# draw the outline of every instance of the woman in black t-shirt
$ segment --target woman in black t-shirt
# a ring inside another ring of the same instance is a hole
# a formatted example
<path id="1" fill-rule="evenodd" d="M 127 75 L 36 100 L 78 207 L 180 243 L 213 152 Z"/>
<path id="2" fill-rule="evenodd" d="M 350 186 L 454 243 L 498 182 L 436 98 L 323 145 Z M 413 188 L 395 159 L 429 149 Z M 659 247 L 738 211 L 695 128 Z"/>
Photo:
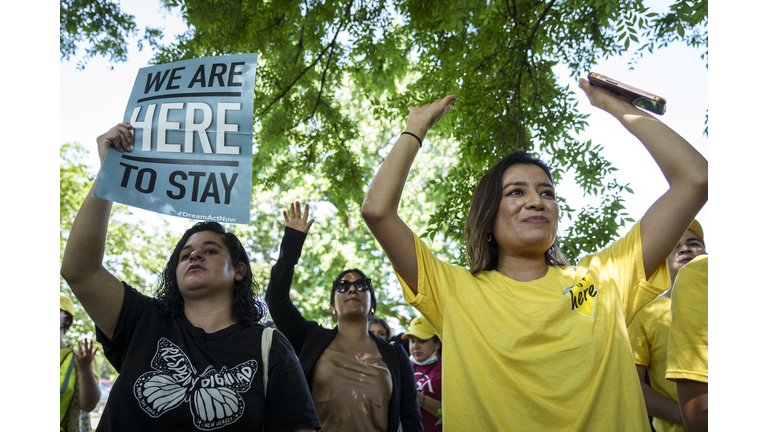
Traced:
<path id="1" fill-rule="evenodd" d="M 97 326 L 97 336 L 104 347 L 105 354 L 120 375 L 113 388 L 98 430 L 220 430 L 224 431 L 285 430 L 317 430 L 320 425 L 294 354 L 283 336 L 275 332 L 268 355 L 269 379 L 266 387 L 262 377 L 264 365 L 261 347 L 263 327 L 259 323 L 265 315 L 264 306 L 253 293 L 254 284 L 248 257 L 240 241 L 216 222 L 200 222 L 186 232 L 176 246 L 162 275 L 161 287 L 154 298 L 147 297 L 120 281 L 102 266 L 104 249 L 112 202 L 93 197 L 93 187 L 82 205 L 72 227 L 62 262 L 61 274 Z M 121 152 L 132 150 L 131 124 L 120 123 L 96 139 L 102 164 L 110 145 Z"/>

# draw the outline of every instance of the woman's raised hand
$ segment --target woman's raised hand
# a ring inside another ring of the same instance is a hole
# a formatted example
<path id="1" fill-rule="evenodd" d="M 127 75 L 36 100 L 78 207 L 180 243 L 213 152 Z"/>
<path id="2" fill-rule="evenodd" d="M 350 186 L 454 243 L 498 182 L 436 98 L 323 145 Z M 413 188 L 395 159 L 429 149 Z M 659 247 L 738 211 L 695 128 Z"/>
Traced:
<path id="1" fill-rule="evenodd" d="M 73 350 L 73 355 L 77 366 L 80 371 L 88 370 L 89 369 L 97 351 L 98 351 L 98 345 L 94 350 L 93 345 L 93 341 L 86 338 L 83 345 L 79 339 L 78 342 L 78 350 Z"/>
<path id="2" fill-rule="evenodd" d="M 283 214 L 285 222 L 285 226 L 296 230 L 306 234 L 309 230 L 315 219 L 308 220 L 309 209 L 309 205 L 305 203 L 303 217 L 302 214 L 300 202 L 296 201 L 295 203 L 291 203 L 290 210 L 290 216 L 287 211 L 283 211 Z"/>
<path id="3" fill-rule="evenodd" d="M 133 138 L 131 130 L 134 129 L 130 123 L 118 123 L 118 124 L 105 133 L 97 137 L 97 143 L 100 160 L 103 162 L 110 146 L 112 146 L 121 153 L 127 151 L 132 151 L 133 145 L 132 139 Z"/>
<path id="4" fill-rule="evenodd" d="M 437 100 L 433 103 L 427 104 L 421 107 L 409 107 L 409 113 L 406 126 L 405 131 L 413 133 L 423 140 L 430 128 L 440 120 L 445 113 L 454 109 L 454 106 L 450 104 L 458 99 L 456 95 L 449 95 L 445 97 Z"/>
<path id="5" fill-rule="evenodd" d="M 634 106 L 629 99 L 616 95 L 606 90 L 590 84 L 586 79 L 580 78 L 578 84 L 588 98 L 592 106 L 603 110 L 612 114 L 617 108 L 627 109 L 640 112 L 643 112 Z"/>

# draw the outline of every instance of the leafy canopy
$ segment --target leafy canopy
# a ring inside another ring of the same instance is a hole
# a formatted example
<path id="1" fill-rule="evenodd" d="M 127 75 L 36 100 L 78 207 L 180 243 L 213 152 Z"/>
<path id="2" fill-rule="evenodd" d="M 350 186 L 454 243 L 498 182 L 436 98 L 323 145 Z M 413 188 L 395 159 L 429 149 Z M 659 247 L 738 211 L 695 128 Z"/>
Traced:
<path id="1" fill-rule="evenodd" d="M 78 68 L 82 70 L 90 58 L 97 56 L 109 56 L 111 62 L 123 62 L 127 61 L 128 45 L 125 39 L 138 35 L 134 16 L 121 11 L 119 2 L 108 0 L 60 0 L 60 51 L 62 60 L 68 60 L 78 52 L 78 44 L 87 41 L 84 55 L 78 59 Z M 158 29 L 147 27 L 142 39 L 138 40 L 137 46 L 140 51 L 143 47 L 142 41 L 146 40 L 151 45 L 156 45 L 158 40 L 162 37 L 162 32 Z"/>
<path id="2" fill-rule="evenodd" d="M 637 57 L 681 39 L 693 47 L 708 47 L 707 2 L 676 1 L 665 15 L 652 14 L 641 0 L 564 0 L 560 1 L 478 0 L 431 1 L 393 0 L 258 1 L 254 0 L 164 0 L 166 7 L 179 10 L 189 29 L 165 46 L 156 45 L 155 64 L 198 57 L 250 52 L 259 53 L 254 105 L 253 214 L 251 226 L 237 228 L 265 265 L 261 279 L 265 282 L 281 236 L 279 211 L 295 200 L 312 201 L 316 219 L 293 284 L 308 316 L 326 318 L 329 280 L 346 267 L 360 267 L 385 285 L 394 282 L 389 263 L 359 217 L 360 205 L 375 171 L 404 125 L 408 106 L 428 103 L 451 92 L 460 95 L 457 108 L 431 131 L 413 166 L 399 210 L 401 217 L 430 242 L 438 257 L 464 265 L 463 227 L 473 190 L 481 175 L 504 155 L 521 149 L 538 155 L 551 165 L 556 182 L 567 172 L 573 173 L 580 189 L 601 204 L 576 211 L 561 199 L 562 213 L 572 221 L 560 244 L 571 260 L 606 246 L 630 219 L 624 211 L 624 196 L 632 189 L 613 180 L 614 166 L 601 155 L 601 146 L 574 137 L 586 128 L 586 116 L 577 111 L 573 89 L 559 85 L 552 67 L 565 63 L 572 76 L 583 75 L 601 58 L 627 52 L 631 42 L 649 41 L 635 52 Z M 386 312 L 406 325 L 410 313 L 392 297 L 384 302 Z"/>

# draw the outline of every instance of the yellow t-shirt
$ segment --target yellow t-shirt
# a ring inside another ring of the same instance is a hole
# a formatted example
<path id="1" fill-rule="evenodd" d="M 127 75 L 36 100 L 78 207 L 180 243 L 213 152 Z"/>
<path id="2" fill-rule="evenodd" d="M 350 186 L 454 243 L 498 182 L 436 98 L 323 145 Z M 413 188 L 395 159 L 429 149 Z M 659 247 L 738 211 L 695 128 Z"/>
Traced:
<path id="1" fill-rule="evenodd" d="M 628 329 L 631 346 L 633 350 L 635 364 L 646 366 L 648 371 L 651 387 L 667 398 L 678 401 L 676 385 L 665 378 L 667 357 L 667 345 L 668 341 L 671 315 L 671 298 L 664 296 L 659 296 L 640 311 L 630 325 Z M 672 422 L 654 417 L 653 426 L 657 432 L 686 432 L 684 424 Z"/>
<path id="2" fill-rule="evenodd" d="M 445 431 L 548 431 L 552 430 L 627 431 L 650 431 L 626 327 L 639 310 L 669 286 L 669 274 L 665 263 L 647 282 L 644 275 L 639 223 L 628 235 L 600 253 L 585 257 L 574 267 L 550 267 L 546 275 L 538 280 L 520 283 L 491 270 L 473 276 L 468 270 L 442 262 L 433 256 L 422 241 L 415 236 L 419 274 L 417 296 L 399 276 L 406 301 L 415 306 L 437 331 L 443 343 L 443 423 Z"/>
<path id="3" fill-rule="evenodd" d="M 679 271 L 672 293 L 672 317 L 669 337 L 666 379 L 673 381 L 680 379 L 686 379 L 708 383 L 708 255 L 702 255 L 695 258 L 687 264 Z"/>

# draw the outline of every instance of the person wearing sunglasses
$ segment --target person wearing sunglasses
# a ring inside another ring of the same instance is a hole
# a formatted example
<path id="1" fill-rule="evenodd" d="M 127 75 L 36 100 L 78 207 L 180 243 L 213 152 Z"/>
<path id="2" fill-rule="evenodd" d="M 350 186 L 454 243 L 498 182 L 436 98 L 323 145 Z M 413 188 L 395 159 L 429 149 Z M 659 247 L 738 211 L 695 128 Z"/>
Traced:
<path id="1" fill-rule="evenodd" d="M 315 321 L 306 320 L 290 299 L 290 289 L 295 266 L 300 257 L 303 244 L 314 219 L 308 220 L 309 205 L 305 205 L 303 215 L 299 201 L 290 205 L 290 215 L 284 210 L 285 230 L 278 259 L 272 269 L 265 299 L 275 324 L 291 343 L 298 357 L 324 431 L 381 431 L 396 432 L 401 424 L 403 431 L 422 431 L 421 419 L 413 370 L 407 355 L 400 345 L 388 343 L 368 330 L 376 309 L 376 299 L 371 280 L 359 269 L 350 269 L 342 271 L 333 282 L 330 292 L 330 308 L 333 322 L 338 324 L 332 329 L 324 328 Z"/>

